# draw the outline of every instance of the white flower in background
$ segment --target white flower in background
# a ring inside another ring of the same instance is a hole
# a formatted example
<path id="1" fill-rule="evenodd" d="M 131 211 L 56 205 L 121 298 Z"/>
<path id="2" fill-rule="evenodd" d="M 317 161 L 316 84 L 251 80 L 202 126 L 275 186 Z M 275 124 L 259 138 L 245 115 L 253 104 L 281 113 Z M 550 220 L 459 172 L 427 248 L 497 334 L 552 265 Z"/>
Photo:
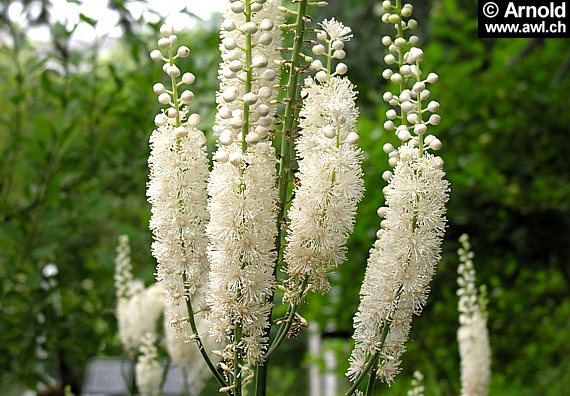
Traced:
<path id="1" fill-rule="evenodd" d="M 445 204 L 448 199 L 449 184 L 444 178 L 445 174 L 441 168 L 439 158 L 429 154 L 419 155 L 419 149 L 409 144 L 404 144 L 398 149 L 399 159 L 388 185 L 384 190 L 387 205 L 379 211 L 384 217 L 374 245 L 371 251 L 363 285 L 360 293 L 361 299 L 358 311 L 354 318 L 356 347 L 351 357 L 351 366 L 347 375 L 354 380 L 362 371 L 365 360 L 379 353 L 377 376 L 388 383 L 393 382 L 395 375 L 399 372 L 400 358 L 405 349 L 404 344 L 408 337 L 413 314 L 420 314 L 429 294 L 428 285 L 435 271 L 435 267 L 440 259 L 441 243 L 445 227 Z"/>
<path id="2" fill-rule="evenodd" d="M 157 325 L 157 321 L 164 310 L 164 290 L 155 283 L 146 290 L 140 281 L 134 281 L 133 286 L 133 290 L 140 290 L 132 295 L 129 299 L 119 299 L 117 302 L 117 310 L 116 314 L 118 321 L 118 327 L 120 339 L 125 350 L 131 352 L 137 349 L 142 341 L 143 337 L 146 333 L 156 333 Z"/>
<path id="3" fill-rule="evenodd" d="M 119 240 L 115 262 L 115 284 L 117 300 L 116 314 L 118 325 L 119 336 L 124 349 L 131 353 L 137 350 L 141 343 L 144 335 L 149 332 L 156 333 L 156 322 L 164 309 L 164 292 L 155 284 L 146 289 L 142 282 L 133 278 L 130 254 L 130 248 L 128 236 L 122 235 Z"/>
<path id="4" fill-rule="evenodd" d="M 358 113 L 355 103 L 356 93 L 353 86 L 347 78 L 332 77 L 329 81 L 319 84 L 310 77 L 306 80 L 302 95 L 305 99 L 300 114 L 300 137 L 296 146 L 299 170 L 296 176 L 298 181 L 289 215 L 290 222 L 285 253 L 286 270 L 293 282 L 308 276 L 313 291 L 326 291 L 329 287 L 327 275 L 346 259 L 346 242 L 354 227 L 357 204 L 362 198 L 364 190 L 361 166 L 362 152 L 350 139 L 356 132 L 356 124 Z"/>
<path id="5" fill-rule="evenodd" d="M 424 396 L 424 393 L 425 389 L 423 383 L 424 378 L 423 374 L 419 371 L 415 370 L 413 374 L 413 378 L 411 382 L 412 388 L 407 392 L 407 396 Z"/>
<path id="6" fill-rule="evenodd" d="M 461 396 L 488 396 L 491 368 L 491 354 L 485 307 L 480 304 L 475 283 L 475 271 L 473 261 L 474 256 L 467 234 L 463 234 L 459 240 L 462 246 L 458 251 L 460 262 L 458 269 L 458 288 L 459 301 L 458 305 L 460 326 L 457 333 L 461 363 Z"/>
<path id="7" fill-rule="evenodd" d="M 228 360 L 233 359 L 233 350 L 237 348 L 244 363 L 253 365 L 262 357 L 267 341 L 264 332 L 268 326 L 274 282 L 276 223 L 275 207 L 277 200 L 275 151 L 271 144 L 274 105 L 271 101 L 276 97 L 274 85 L 279 73 L 279 66 L 274 62 L 281 59 L 277 49 L 281 45 L 281 34 L 278 27 L 283 21 L 278 0 L 269 0 L 265 2 L 255 2 L 250 5 L 253 14 L 250 21 L 246 21 L 243 2 L 230 2 L 222 26 L 222 61 L 219 74 L 220 90 L 217 96 L 218 110 L 213 130 L 218 136 L 218 147 L 214 157 L 215 161 L 208 185 L 210 221 L 206 231 L 210 242 L 208 251 L 211 268 L 207 301 L 210 307 L 209 319 L 212 333 L 218 341 L 227 343 Z M 240 335 L 234 334 L 234 328 L 240 328 Z"/>
<path id="8" fill-rule="evenodd" d="M 158 359 L 158 352 L 155 344 L 156 342 L 156 335 L 153 333 L 146 333 L 143 338 L 139 350 L 139 354 L 135 368 L 135 377 L 137 389 L 142 396 L 160 396 L 160 388 L 162 379 L 163 369 Z"/>
<path id="9" fill-rule="evenodd" d="M 189 114 L 188 107 L 194 96 L 191 90 L 177 91 L 185 84 L 193 84 L 196 78 L 190 73 L 182 73 L 174 63 L 175 59 L 187 57 L 190 49 L 182 45 L 174 52 L 177 37 L 172 32 L 172 27 L 164 24 L 161 28 L 162 37 L 158 41 L 158 49 L 152 51 L 150 55 L 152 59 L 163 63 L 163 70 L 172 83 L 169 91 L 162 83 L 155 83 L 153 88 L 159 102 L 168 107 L 155 117 L 156 128 L 150 138 L 151 153 L 148 161 L 150 172 L 147 194 L 151 209 L 150 228 L 153 232 L 152 252 L 157 261 L 157 279 L 167 292 L 169 300 L 174 303 L 183 302 L 185 285 L 188 289 L 190 298 L 205 285 L 208 266 L 206 251 L 208 242 L 204 232 L 208 221 L 207 196 L 208 159 L 205 145 L 206 139 L 202 131 L 195 127 L 201 122 L 199 114 Z M 185 275 L 187 284 L 183 285 L 182 279 Z M 166 57 L 162 51 L 167 51 Z"/>

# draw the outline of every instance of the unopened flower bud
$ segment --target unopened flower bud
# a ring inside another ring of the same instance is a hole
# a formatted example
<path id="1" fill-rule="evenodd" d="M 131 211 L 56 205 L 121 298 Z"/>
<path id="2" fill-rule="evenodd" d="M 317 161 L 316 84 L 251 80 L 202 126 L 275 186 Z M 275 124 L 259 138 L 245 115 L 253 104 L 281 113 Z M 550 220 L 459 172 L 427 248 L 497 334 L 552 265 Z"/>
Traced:
<path id="1" fill-rule="evenodd" d="M 157 43 L 159 47 L 164 48 L 170 48 L 171 44 L 168 38 L 163 38 L 165 37 L 161 38 L 160 38 Z"/>
<path id="2" fill-rule="evenodd" d="M 413 92 L 418 93 L 422 92 L 425 88 L 425 84 L 421 82 L 417 82 L 413 84 L 412 90 Z"/>
<path id="3" fill-rule="evenodd" d="M 390 157 L 388 160 L 388 162 L 389 166 L 394 167 L 397 165 L 398 159 L 397 157 Z"/>
<path id="4" fill-rule="evenodd" d="M 422 61 L 424 56 L 423 52 L 420 48 L 414 47 L 412 47 L 409 52 L 408 61 L 409 64 Z"/>
<path id="5" fill-rule="evenodd" d="M 383 126 L 385 130 L 390 131 L 394 130 L 395 129 L 395 125 L 394 125 L 393 121 L 389 120 L 385 122 L 384 122 Z"/>
<path id="6" fill-rule="evenodd" d="M 418 25 L 417 21 L 414 19 L 409 19 L 407 23 L 408 28 L 412 29 L 416 29 Z M 414 37 L 413 35 L 412 37 Z"/>
<path id="7" fill-rule="evenodd" d="M 238 46 L 237 45 L 236 41 L 232 38 L 225 38 L 222 42 L 223 47 L 229 51 L 230 51 L 234 49 Z"/>
<path id="8" fill-rule="evenodd" d="M 162 54 L 160 50 L 156 49 L 150 52 L 150 58 L 154 61 L 161 61 L 162 59 Z"/>
<path id="9" fill-rule="evenodd" d="M 384 69 L 382 73 L 383 78 L 388 80 L 389 79 L 390 79 L 393 74 L 393 71 L 390 69 Z"/>
<path id="10" fill-rule="evenodd" d="M 172 25 L 168 24 L 163 24 L 162 26 L 161 24 L 160 31 L 161 35 L 167 38 L 173 34 L 173 29 Z"/>
<path id="11" fill-rule="evenodd" d="M 233 102 L 236 98 L 237 96 L 236 92 L 234 88 L 229 88 L 225 89 L 222 95 L 222 96 L 224 100 L 225 101 L 229 103 Z"/>
<path id="12" fill-rule="evenodd" d="M 258 96 L 264 99 L 267 99 L 271 97 L 273 93 L 272 89 L 269 87 L 265 86 L 260 88 L 259 89 L 257 93 Z"/>
<path id="13" fill-rule="evenodd" d="M 439 125 L 441 121 L 441 117 L 437 114 L 433 114 L 429 117 L 428 122 L 432 125 Z"/>
<path id="14" fill-rule="evenodd" d="M 224 20 L 222 24 L 222 28 L 226 31 L 230 32 L 236 29 L 236 25 L 234 20 L 230 18 L 228 18 Z"/>
<path id="15" fill-rule="evenodd" d="M 232 3 L 230 7 L 231 11 L 237 14 L 243 13 L 244 11 L 244 5 L 239 1 L 235 1 L 237 2 Z"/>
<path id="16" fill-rule="evenodd" d="M 229 155 L 227 151 L 222 149 L 219 149 L 214 155 L 214 160 L 221 163 L 225 163 L 228 162 L 229 158 Z"/>
<path id="17" fill-rule="evenodd" d="M 431 113 L 437 112 L 440 106 L 440 104 L 436 101 L 430 101 L 427 106 L 428 111 L 433 112 Z"/>
<path id="18" fill-rule="evenodd" d="M 244 94 L 242 98 L 242 99 L 245 104 L 252 106 L 251 105 L 255 104 L 258 100 L 258 99 L 257 95 L 251 92 L 247 92 L 249 93 Z"/>
<path id="19" fill-rule="evenodd" d="M 233 72 L 238 72 L 242 70 L 243 69 L 243 65 L 241 61 L 239 60 L 234 60 L 229 63 L 228 68 Z"/>
<path id="20" fill-rule="evenodd" d="M 177 40 L 177 36 L 175 35 L 171 35 L 168 38 L 169 41 L 172 47 L 173 46 L 176 44 Z"/>
<path id="21" fill-rule="evenodd" d="M 388 181 L 393 177 L 393 173 L 390 171 L 385 171 L 384 173 L 383 171 L 382 178 L 383 180 Z"/>
<path id="22" fill-rule="evenodd" d="M 383 145 L 383 151 L 387 154 L 388 154 L 394 151 L 395 149 L 391 143 L 387 143 Z"/>
<path id="23" fill-rule="evenodd" d="M 427 77 L 427 81 L 432 84 L 436 83 L 438 80 L 438 75 L 435 73 L 429 73 Z"/>
<path id="24" fill-rule="evenodd" d="M 403 82 L 403 77 L 398 73 L 394 73 L 390 78 L 390 79 L 393 83 L 397 83 L 398 84 L 402 82 Z"/>
<path id="25" fill-rule="evenodd" d="M 274 26 L 274 22 L 270 19 L 263 19 L 260 23 L 259 28 L 262 30 L 266 31 L 270 31 L 272 30 Z"/>
<path id="26" fill-rule="evenodd" d="M 342 75 L 346 74 L 348 70 L 348 66 L 346 64 L 342 63 L 338 63 L 335 70 L 337 74 Z"/>
<path id="27" fill-rule="evenodd" d="M 415 113 L 408 113 L 406 117 L 408 122 L 413 123 L 411 124 L 416 124 L 419 120 L 419 118 L 417 114 Z"/>
<path id="28" fill-rule="evenodd" d="M 397 118 L 397 114 L 395 110 L 393 109 L 391 109 L 386 112 L 386 116 L 388 120 L 393 120 Z"/>
<path id="29" fill-rule="evenodd" d="M 350 144 L 354 145 L 358 144 L 359 140 L 359 136 L 358 134 L 354 132 L 350 132 L 347 136 L 345 141 Z"/>
<path id="30" fill-rule="evenodd" d="M 346 52 L 343 50 L 335 50 L 333 53 L 333 58 L 341 60 L 346 58 Z"/>
<path id="31" fill-rule="evenodd" d="M 264 80 L 272 81 L 273 80 L 276 78 L 276 72 L 272 69 L 266 69 L 261 76 Z"/>
<path id="32" fill-rule="evenodd" d="M 411 134 L 410 133 L 407 129 L 402 129 L 397 133 L 397 137 L 402 141 L 406 141 L 410 139 L 411 138 Z"/>
<path id="33" fill-rule="evenodd" d="M 154 122 L 157 127 L 159 127 L 165 125 L 168 121 L 168 117 L 164 114 L 162 113 L 155 115 Z"/>
<path id="34" fill-rule="evenodd" d="M 158 95 L 162 94 L 162 93 L 166 92 L 166 90 L 165 86 L 161 83 L 157 83 L 153 85 L 153 92 Z"/>
<path id="35" fill-rule="evenodd" d="M 396 61 L 395 56 L 391 54 L 387 54 L 384 58 L 384 62 L 389 65 L 391 65 L 395 63 Z"/>
<path id="36" fill-rule="evenodd" d="M 225 129 L 220 135 L 219 140 L 220 144 L 225 145 L 223 146 L 228 146 L 232 144 L 234 140 L 232 131 L 228 129 Z"/>
<path id="37" fill-rule="evenodd" d="M 273 40 L 273 36 L 267 33 L 263 33 L 259 38 L 259 43 L 261 43 L 263 45 L 270 45 Z"/>
<path id="38" fill-rule="evenodd" d="M 171 100 L 171 96 L 168 93 L 164 92 L 158 96 L 158 99 L 159 103 L 164 104 L 164 105 L 169 104 Z"/>
<path id="39" fill-rule="evenodd" d="M 342 50 L 344 47 L 344 42 L 340 40 L 337 39 L 332 42 L 332 48 L 335 50 Z"/>
<path id="40" fill-rule="evenodd" d="M 410 44 L 413 45 L 417 45 L 419 42 L 419 37 L 414 35 L 415 36 L 410 36 L 409 41 Z M 410 24 L 410 22 L 408 22 L 408 27 Z"/>
<path id="41" fill-rule="evenodd" d="M 401 13 L 403 17 L 409 17 L 412 15 L 413 9 L 412 5 L 410 4 L 405 4 L 402 8 Z"/>
<path id="42" fill-rule="evenodd" d="M 187 121 L 188 125 L 195 127 L 199 125 L 201 121 L 201 116 L 198 114 L 194 113 L 189 116 Z"/>
<path id="43" fill-rule="evenodd" d="M 395 14 L 391 14 L 388 18 L 388 22 L 392 24 L 396 24 L 400 23 L 401 19 L 399 15 Z"/>
<path id="44" fill-rule="evenodd" d="M 316 55 L 323 55 L 325 52 L 325 48 L 322 44 L 318 44 L 312 47 L 312 52 Z"/>
<path id="45" fill-rule="evenodd" d="M 388 46 L 392 44 L 392 40 L 390 36 L 384 36 L 381 41 L 384 46 Z"/>
<path id="46" fill-rule="evenodd" d="M 318 71 L 323 69 L 324 68 L 322 63 L 321 61 L 317 59 L 312 62 L 310 66 L 312 70 Z"/>
<path id="47" fill-rule="evenodd" d="M 331 139 L 335 137 L 336 137 L 336 130 L 333 126 L 329 125 L 328 125 L 323 128 L 323 132 L 326 137 Z"/>
<path id="48" fill-rule="evenodd" d="M 240 30 L 247 34 L 255 34 L 258 30 L 258 29 L 257 25 L 253 22 L 246 22 L 240 26 Z"/>
<path id="49" fill-rule="evenodd" d="M 429 144 L 429 147 L 434 150 L 439 150 L 442 148 L 442 144 L 441 142 L 438 138 L 433 138 Z"/>
<path id="50" fill-rule="evenodd" d="M 393 98 L 393 94 L 390 92 L 385 92 L 383 95 L 383 100 L 386 102 L 388 102 L 392 100 Z"/>
<path id="51" fill-rule="evenodd" d="M 324 82 L 328 81 L 328 76 L 326 72 L 322 70 L 318 72 L 317 72 L 315 76 L 315 77 L 320 83 L 324 83 Z"/>
<path id="52" fill-rule="evenodd" d="M 178 111 L 174 108 L 171 107 L 166 110 L 166 116 L 169 118 L 174 118 L 178 115 Z"/>
<path id="53" fill-rule="evenodd" d="M 193 84 L 195 81 L 195 77 L 192 73 L 188 72 L 182 76 L 182 82 L 186 84 Z"/>
<path id="54" fill-rule="evenodd" d="M 406 39 L 405 39 L 401 37 L 397 37 L 394 42 L 395 46 L 400 48 L 405 46 L 406 44 Z"/>
<path id="55" fill-rule="evenodd" d="M 413 105 L 410 101 L 406 101 L 401 103 L 401 108 L 404 112 L 408 113 L 413 110 L 414 106 Z"/>
<path id="56" fill-rule="evenodd" d="M 175 137 L 178 138 L 186 137 L 188 134 L 188 130 L 185 128 L 187 127 L 179 126 L 175 128 L 173 132 Z"/>
<path id="57" fill-rule="evenodd" d="M 385 0 L 382 2 L 382 6 L 385 11 L 390 11 L 392 6 L 392 4 L 390 0 Z"/>
<path id="58" fill-rule="evenodd" d="M 268 63 L 268 59 L 263 55 L 255 55 L 252 60 L 252 66 L 256 68 L 263 68 L 267 67 Z"/>
<path id="59" fill-rule="evenodd" d="M 177 77 L 180 75 L 180 71 L 178 67 L 175 65 L 171 65 L 167 68 L 166 73 L 171 77 Z"/>
<path id="60" fill-rule="evenodd" d="M 189 48 L 185 46 L 182 46 L 178 48 L 177 52 L 177 56 L 181 58 L 184 58 L 190 55 L 190 50 Z"/>
<path id="61" fill-rule="evenodd" d="M 414 133 L 419 136 L 423 134 L 427 131 L 427 126 L 424 124 L 416 124 L 414 127 Z"/>
<path id="62" fill-rule="evenodd" d="M 251 132 L 247 134 L 245 139 L 247 144 L 252 145 L 253 145 L 259 142 L 260 140 L 260 136 L 255 132 Z"/>

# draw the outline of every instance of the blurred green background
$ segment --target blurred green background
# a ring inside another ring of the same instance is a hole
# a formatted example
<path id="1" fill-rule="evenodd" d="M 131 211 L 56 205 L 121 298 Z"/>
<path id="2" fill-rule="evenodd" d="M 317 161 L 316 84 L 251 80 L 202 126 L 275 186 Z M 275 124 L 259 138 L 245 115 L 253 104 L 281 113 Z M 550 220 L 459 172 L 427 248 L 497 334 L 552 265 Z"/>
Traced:
<path id="1" fill-rule="evenodd" d="M 132 242 L 135 275 L 151 284 L 155 265 L 150 253 L 149 208 L 144 196 L 147 176 L 148 139 L 158 107 L 151 86 L 163 77 L 160 68 L 148 59 L 160 21 L 151 22 L 130 12 L 132 6 L 145 7 L 144 1 L 112 0 L 107 3 L 122 33 L 114 40 L 94 39 L 80 45 L 74 42 L 76 30 L 54 15 L 51 0 L 0 1 L 0 297 L 0 395 L 8 394 L 22 384 L 34 390 L 39 381 L 69 385 L 79 393 L 86 360 L 95 355 L 121 355 L 116 329 L 113 281 L 115 247 L 118 235 L 128 233 Z M 432 98 L 441 103 L 443 121 L 435 131 L 444 143 L 442 154 L 452 188 L 444 257 L 432 286 L 432 293 L 422 316 L 415 319 L 402 373 L 393 387 L 378 387 L 378 395 L 405 395 L 413 370 L 420 370 L 426 375 L 426 395 L 454 395 L 460 393 L 457 339 L 456 277 L 458 237 L 463 231 L 471 234 L 479 283 L 487 284 L 489 292 L 489 327 L 493 356 L 491 395 L 567 395 L 570 388 L 570 104 L 570 41 L 566 39 L 477 39 L 476 0 L 431 0 L 414 3 L 425 57 L 425 70 L 438 72 L 441 81 L 432 89 Z M 380 221 L 374 213 L 383 202 L 381 173 L 389 167 L 381 145 L 395 138 L 381 129 L 387 108 L 380 98 L 387 85 L 381 77 L 383 50 L 379 39 L 390 31 L 379 21 L 378 2 L 369 0 L 333 1 L 314 15 L 314 20 L 334 16 L 353 28 L 354 38 L 347 46 L 350 79 L 359 86 L 361 145 L 365 151 L 366 197 L 360 206 L 356 230 L 350 241 L 348 262 L 335 274 L 332 294 L 312 297 L 302 311 L 310 321 L 319 323 L 328 346 L 337 352 L 339 379 L 341 384 L 350 346 L 349 340 L 367 255 Z M 181 66 L 197 75 L 195 111 L 202 115 L 206 132 L 212 124 L 217 80 L 219 14 L 206 21 L 195 18 L 178 42 L 189 45 L 193 53 Z M 305 367 L 322 358 L 305 354 L 306 335 L 287 343 L 272 362 L 270 395 L 309 394 Z M 52 33 L 41 42 L 29 39 L 29 30 L 42 26 Z M 98 22 L 86 14 L 80 16 L 79 26 L 94 26 Z M 186 0 L 189 10 L 200 6 L 198 0 Z M 66 0 L 77 5 L 82 0 Z"/>

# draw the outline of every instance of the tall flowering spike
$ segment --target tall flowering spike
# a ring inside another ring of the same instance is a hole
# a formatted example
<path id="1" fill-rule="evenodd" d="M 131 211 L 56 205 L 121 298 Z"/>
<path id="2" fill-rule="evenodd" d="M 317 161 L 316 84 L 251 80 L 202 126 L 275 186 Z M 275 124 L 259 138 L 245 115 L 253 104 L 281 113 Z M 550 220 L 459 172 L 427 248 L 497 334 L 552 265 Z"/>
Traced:
<path id="1" fill-rule="evenodd" d="M 209 207 L 211 220 L 206 231 L 210 241 L 208 252 L 211 264 L 209 296 L 211 331 L 218 341 L 227 343 L 225 360 L 236 366 L 253 365 L 260 360 L 267 343 L 264 331 L 268 326 L 274 282 L 276 223 L 276 156 L 270 140 L 274 109 L 271 101 L 277 95 L 272 87 L 277 75 L 276 61 L 281 59 L 276 49 L 281 46 L 281 35 L 277 27 L 282 23 L 278 0 L 253 2 L 229 2 L 222 28 L 222 62 L 220 66 L 220 91 L 217 96 L 218 108 L 214 130 L 218 135 L 218 146 L 208 188 L 210 196 Z M 242 381 L 237 375 L 234 381 Z"/>
<path id="2" fill-rule="evenodd" d="M 369 370 L 373 369 L 377 377 L 390 384 L 400 370 L 401 359 L 410 330 L 413 314 L 420 315 L 429 293 L 429 285 L 440 257 L 441 245 L 446 223 L 445 213 L 450 184 L 444 179 L 443 160 L 429 153 L 428 149 L 438 150 L 442 143 L 431 135 L 423 138 L 429 124 L 439 124 L 439 116 L 433 114 L 428 121 L 423 121 L 423 113 L 435 110 L 436 106 L 433 101 L 424 109 L 425 100 L 430 96 L 425 83 L 435 83 L 438 77 L 432 73 L 423 80 L 420 64 L 423 59 L 423 51 L 416 46 L 418 41 L 416 36 L 405 38 L 404 32 L 416 28 L 417 22 L 412 19 L 404 20 L 412 15 L 412 6 L 408 4 L 401 6 L 401 1 L 397 0 L 395 7 L 389 0 L 382 3 L 386 13 L 382 20 L 396 27 L 397 35 L 394 41 L 389 35 L 382 39 L 383 44 L 388 46 L 390 52 L 385 58 L 386 63 L 397 70 L 387 69 L 382 73 L 398 87 L 396 94 L 385 92 L 384 99 L 401 110 L 391 109 L 386 113 L 388 120 L 384 125 L 387 130 L 395 130 L 398 137 L 404 142 L 397 150 L 390 144 L 384 145 L 384 151 L 389 154 L 389 164 L 395 168 L 381 175 L 389 184 L 383 189 L 387 205 L 378 210 L 378 214 L 383 217 L 375 244 L 371 250 L 365 277 L 360 294 L 361 302 L 354 319 L 356 345 L 350 360 L 350 367 L 347 374 L 357 387 Z"/>
<path id="3" fill-rule="evenodd" d="M 461 247 L 458 251 L 460 262 L 458 269 L 458 291 L 459 301 L 458 305 L 460 326 L 457 333 L 461 363 L 461 396 L 488 396 L 491 368 L 491 355 L 489 337 L 487 325 L 487 314 L 485 310 L 485 302 L 480 303 L 475 283 L 475 271 L 473 261 L 474 256 L 467 234 L 463 234 L 460 238 Z"/>
<path id="4" fill-rule="evenodd" d="M 116 315 L 117 319 L 119 336 L 124 349 L 129 353 L 134 353 L 141 343 L 146 332 L 156 332 L 156 321 L 164 309 L 164 299 L 162 290 L 155 285 L 145 289 L 143 283 L 133 278 L 128 235 L 121 235 L 119 241 L 115 263 L 115 285 L 117 301 Z"/>
<path id="5" fill-rule="evenodd" d="M 119 244 L 117 247 L 117 254 L 115 260 L 115 268 L 114 281 L 117 300 L 129 299 L 133 293 L 132 289 L 134 281 L 132 271 L 131 257 L 130 256 L 131 252 L 128 235 L 121 235 L 119 238 Z"/>
<path id="6" fill-rule="evenodd" d="M 188 104 L 192 101 L 194 95 L 190 90 L 178 91 L 185 85 L 194 83 L 195 77 L 190 73 L 181 74 L 174 60 L 187 56 L 190 50 L 183 45 L 174 51 L 176 36 L 172 34 L 172 27 L 164 24 L 161 28 L 162 38 L 158 40 L 159 48 L 151 52 L 151 59 L 163 62 L 163 70 L 171 80 L 168 90 L 161 82 L 152 86 L 160 103 L 166 106 L 155 118 L 156 128 L 150 137 L 151 153 L 149 159 L 150 176 L 147 193 L 152 212 L 150 227 L 153 232 L 152 252 L 158 263 L 156 277 L 167 292 L 170 302 L 177 304 L 182 303 L 184 294 L 183 276 L 186 277 L 190 297 L 204 285 L 208 268 L 207 255 L 207 238 L 204 232 L 209 218 L 207 210 L 207 188 L 208 164 L 204 133 L 195 127 L 200 123 L 200 116 L 196 114 L 189 114 Z"/>
<path id="7" fill-rule="evenodd" d="M 156 345 L 156 334 L 152 333 L 147 333 L 143 338 L 142 343 L 139 349 L 140 354 L 137 360 L 135 369 L 136 373 L 135 377 L 138 390 L 141 396 L 159 396 L 161 392 L 160 386 L 162 381 L 163 370 L 158 359 L 158 351 Z"/>
<path id="8" fill-rule="evenodd" d="M 330 286 L 326 275 L 345 260 L 347 239 L 353 230 L 358 202 L 362 199 L 364 189 L 361 166 L 362 152 L 356 145 L 358 138 L 356 127 L 358 112 L 355 104 L 356 94 L 354 87 L 347 78 L 337 76 L 346 72 L 346 66 L 337 66 L 332 72 L 332 59 L 344 58 L 344 42 L 351 30 L 333 19 L 322 23 L 323 30 L 318 32 L 318 37 L 324 44 L 317 44 L 312 48 L 315 55 L 326 54 L 328 67 L 323 66 L 320 60 L 313 61 L 312 68 L 317 71 L 316 78 L 320 83 L 311 78 L 306 79 L 302 95 L 305 99 L 300 114 L 300 137 L 296 146 L 299 169 L 294 198 L 289 214 L 290 222 L 284 259 L 290 279 L 286 284 L 291 288 L 288 298 L 294 298 L 292 294 L 306 277 L 313 291 L 326 291 Z"/>

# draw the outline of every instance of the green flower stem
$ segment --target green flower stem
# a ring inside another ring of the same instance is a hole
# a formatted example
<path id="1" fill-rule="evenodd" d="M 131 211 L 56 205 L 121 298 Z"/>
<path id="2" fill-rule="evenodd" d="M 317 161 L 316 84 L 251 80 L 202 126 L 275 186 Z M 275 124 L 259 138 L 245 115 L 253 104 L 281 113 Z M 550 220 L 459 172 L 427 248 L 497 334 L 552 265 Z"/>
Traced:
<path id="1" fill-rule="evenodd" d="M 180 107 L 178 95 L 178 88 L 176 80 L 176 77 L 172 76 L 171 75 L 172 94 L 174 107 L 176 111 L 176 121 L 174 126 L 176 127 L 180 126 L 180 115 L 179 113 Z M 168 48 L 169 63 L 171 66 L 174 65 L 174 57 L 172 52 L 172 48 Z"/>
<path id="2" fill-rule="evenodd" d="M 284 120 L 281 141 L 280 159 L 278 175 L 278 197 L 277 232 L 276 240 L 277 262 L 274 271 L 275 279 L 281 266 L 283 259 L 282 241 L 284 233 L 283 222 L 285 218 L 285 213 L 291 176 L 290 171 L 293 131 L 297 121 L 295 113 L 299 95 L 299 82 L 302 47 L 306 30 L 306 18 L 308 0 L 298 0 L 297 5 L 295 31 L 294 41 L 288 73 L 287 92 L 286 90 Z M 266 357 L 264 362 L 256 367 L 256 385 L 255 396 L 266 396 L 267 373 L 270 357 Z M 275 292 L 269 297 L 269 301 L 273 301 Z M 269 336 L 270 326 L 266 331 L 266 335 Z"/>
<path id="3" fill-rule="evenodd" d="M 277 334 L 265 356 L 266 360 L 278 349 L 280 345 L 283 341 L 288 333 L 292 325 L 295 316 L 301 303 L 306 289 L 308 285 L 308 277 L 304 277 L 300 289 L 299 295 L 296 299 L 295 302 L 291 302 L 287 315 L 287 320 L 280 327 Z"/>
<path id="4" fill-rule="evenodd" d="M 377 378 L 375 370 L 374 369 L 370 372 L 369 376 L 369 380 L 367 386 L 365 395 L 368 396 L 372 396 L 373 394 L 374 386 Z"/>
<path id="5" fill-rule="evenodd" d="M 218 371 L 213 363 L 209 357 L 201 339 L 198 332 L 197 327 L 194 316 L 194 311 L 193 309 L 188 286 L 187 277 L 185 273 L 182 274 L 183 280 L 184 288 L 186 299 L 186 304 L 189 316 L 189 321 L 192 331 L 192 335 L 201 354 L 208 367 L 218 382 L 221 387 L 227 387 L 228 385 L 224 378 Z M 234 392 L 228 391 L 229 396 L 233 395 Z"/>

